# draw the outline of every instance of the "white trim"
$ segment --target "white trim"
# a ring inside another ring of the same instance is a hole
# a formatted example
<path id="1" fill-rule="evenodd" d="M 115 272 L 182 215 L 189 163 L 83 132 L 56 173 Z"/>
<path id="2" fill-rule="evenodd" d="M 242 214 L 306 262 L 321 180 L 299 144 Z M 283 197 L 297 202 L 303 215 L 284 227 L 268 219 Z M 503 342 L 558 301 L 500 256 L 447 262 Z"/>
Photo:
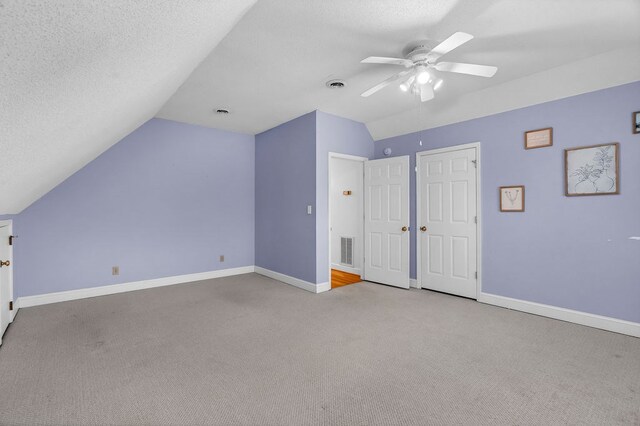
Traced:
<path id="1" fill-rule="evenodd" d="M 325 292 L 331 290 L 331 283 L 329 282 L 326 282 L 322 283 L 316 284 L 316 293 L 320 293 Z"/>
<path id="2" fill-rule="evenodd" d="M 255 273 L 268 277 L 273 279 L 293 286 L 313 293 L 318 293 L 330 290 L 330 283 L 327 282 L 316 284 L 293 277 L 261 267 L 255 266 Z"/>
<path id="3" fill-rule="evenodd" d="M 146 280 L 118 284 L 86 288 L 31 296 L 19 297 L 15 304 L 21 308 L 94 297 L 132 291 L 192 282 L 249 273 L 254 272 L 254 266 L 241 267 L 197 273 Z"/>
<path id="4" fill-rule="evenodd" d="M 331 230 L 332 226 L 331 221 L 331 159 L 333 158 L 344 159 L 354 161 L 363 162 L 362 188 L 364 188 L 364 163 L 370 159 L 364 157 L 338 153 L 332 152 L 328 152 L 327 175 L 327 209 L 328 229 L 327 228 L 328 235 L 328 259 L 329 269 L 328 273 L 329 281 L 329 286 L 328 290 L 332 289 L 330 284 L 332 264 L 331 251 L 332 239 Z M 361 269 L 357 272 L 346 271 L 344 272 L 357 273 L 364 280 L 364 220 L 364 216 L 362 219 L 362 247 L 360 259 Z M 364 210 L 364 196 L 363 198 L 363 212 Z M 336 267 L 335 269 L 343 270 Z"/>
<path id="5" fill-rule="evenodd" d="M 476 292 L 476 300 L 482 292 L 482 209 L 481 201 L 482 199 L 481 186 L 481 142 L 474 142 L 465 144 L 423 151 L 416 153 L 416 192 L 415 196 L 416 204 L 416 269 L 417 273 L 416 288 L 421 288 L 421 272 L 419 234 L 420 202 L 419 198 L 420 190 L 420 157 L 428 155 L 457 151 L 472 148 L 476 148 L 476 214 L 477 218 L 476 237 L 476 267 L 477 271 Z"/>
<path id="6" fill-rule="evenodd" d="M 357 156 L 353 155 L 345 154 L 333 152 L 328 152 L 329 158 L 338 158 L 355 161 L 359 161 L 364 162 L 364 161 L 368 161 L 370 160 L 366 157 Z"/>
<path id="7" fill-rule="evenodd" d="M 478 298 L 478 302 L 524 312 L 573 323 L 632 336 L 636 337 L 640 337 L 640 323 L 632 322 L 563 308 L 521 300 L 485 293 L 479 293 Z"/>
<path id="8" fill-rule="evenodd" d="M 410 279 L 410 288 L 414 288 L 418 289 L 419 288 L 418 286 L 417 279 Z"/>
<path id="9" fill-rule="evenodd" d="M 361 276 L 361 269 L 359 268 L 355 268 L 339 264 L 331 264 L 331 269 L 339 270 L 343 272 L 354 274 Z"/>

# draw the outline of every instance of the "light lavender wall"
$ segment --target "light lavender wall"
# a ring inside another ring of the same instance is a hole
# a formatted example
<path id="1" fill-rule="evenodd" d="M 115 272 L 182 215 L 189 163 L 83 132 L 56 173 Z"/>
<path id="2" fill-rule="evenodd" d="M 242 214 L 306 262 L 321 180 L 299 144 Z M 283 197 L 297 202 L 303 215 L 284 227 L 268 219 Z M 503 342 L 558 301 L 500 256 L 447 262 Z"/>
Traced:
<path id="1" fill-rule="evenodd" d="M 255 175 L 255 265 L 310 282 L 315 283 L 316 275 L 315 223 L 316 219 L 315 202 L 316 180 L 315 144 L 316 136 L 316 113 L 312 112 L 259 134 L 255 138 L 256 155 Z M 313 206 L 313 215 L 307 215 L 307 205 Z"/>
<path id="2" fill-rule="evenodd" d="M 384 148 L 391 147 L 393 156 L 410 154 L 411 166 L 415 167 L 415 153 L 424 150 L 480 141 L 482 146 L 483 292 L 632 321 L 640 323 L 640 241 L 628 238 L 640 235 L 640 134 L 631 134 L 631 112 L 640 110 L 640 82 L 625 85 L 460 123 L 375 142 L 375 158 L 382 158 Z M 620 141 L 621 166 L 621 195 L 564 197 L 564 148 Z M 499 213 L 498 186 L 524 183 L 526 187 L 526 213 Z M 553 126 L 554 146 L 547 148 L 523 150 L 523 131 Z M 411 228 L 417 230 L 415 214 L 415 174 L 411 175 Z M 411 234 L 411 276 L 416 277 L 415 233 Z M 417 145 L 421 137 L 424 145 Z"/>
<path id="3" fill-rule="evenodd" d="M 254 137 L 159 119 L 152 119 L 76 173 L 14 218 L 16 229 L 14 287 L 16 296 L 24 296 L 251 265 L 254 265 Z M 112 276 L 110 268 L 115 265 L 120 266 L 120 276 Z M 220 254 L 226 255 L 224 264 L 218 261 Z"/>
<path id="4" fill-rule="evenodd" d="M 326 113 L 317 110 L 316 137 L 316 260 L 316 283 L 323 283 L 329 280 L 329 264 L 328 246 L 329 242 L 328 231 L 329 223 L 328 200 L 328 156 L 330 152 L 359 156 L 371 159 L 374 154 L 374 144 L 370 134 L 364 124 L 351 120 Z"/>

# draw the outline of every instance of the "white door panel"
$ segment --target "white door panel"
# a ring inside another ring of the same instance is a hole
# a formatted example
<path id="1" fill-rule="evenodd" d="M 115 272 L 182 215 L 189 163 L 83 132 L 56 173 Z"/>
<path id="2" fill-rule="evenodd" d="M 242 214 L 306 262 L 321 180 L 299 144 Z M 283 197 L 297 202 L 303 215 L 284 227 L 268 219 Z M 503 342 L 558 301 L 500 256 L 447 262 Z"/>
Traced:
<path id="1" fill-rule="evenodd" d="M 432 154 L 424 153 L 418 155 L 418 192 L 417 196 L 418 210 L 418 243 L 420 254 L 418 263 L 420 287 L 468 297 L 476 298 L 477 227 L 476 220 L 477 213 L 476 158 L 476 147 Z"/>
<path id="2" fill-rule="evenodd" d="M 364 275 L 366 280 L 392 285 L 409 289 L 409 156 L 404 156 L 365 162 L 365 260 Z"/>
<path id="3" fill-rule="evenodd" d="M 11 281 L 10 273 L 11 263 L 11 252 L 9 244 L 10 228 L 7 224 L 0 224 L 0 261 L 4 262 L 0 266 L 0 345 L 2 342 L 2 337 L 10 321 L 9 303 L 11 299 L 10 281 Z"/>

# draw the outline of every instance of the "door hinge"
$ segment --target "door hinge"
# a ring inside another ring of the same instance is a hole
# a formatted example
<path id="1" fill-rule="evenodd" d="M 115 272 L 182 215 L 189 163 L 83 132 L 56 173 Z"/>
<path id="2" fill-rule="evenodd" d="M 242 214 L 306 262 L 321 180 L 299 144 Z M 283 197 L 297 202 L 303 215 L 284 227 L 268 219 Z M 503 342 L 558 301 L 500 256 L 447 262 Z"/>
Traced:
<path id="1" fill-rule="evenodd" d="M 9 304 L 9 309 L 10 311 L 13 310 L 13 301 L 10 301 Z"/>
<path id="2" fill-rule="evenodd" d="M 477 224 L 478 223 L 477 216 L 474 216 L 474 222 Z"/>
<path id="3" fill-rule="evenodd" d="M 12 235 L 8 237 L 9 241 L 9 245 L 12 246 L 13 244 L 13 239 L 16 238 Z"/>
<path id="4" fill-rule="evenodd" d="M 475 275 L 475 279 L 478 279 L 478 273 L 476 270 Z"/>
<path id="5" fill-rule="evenodd" d="M 471 160 L 471 162 L 475 165 L 473 166 L 477 168 L 477 160 Z"/>

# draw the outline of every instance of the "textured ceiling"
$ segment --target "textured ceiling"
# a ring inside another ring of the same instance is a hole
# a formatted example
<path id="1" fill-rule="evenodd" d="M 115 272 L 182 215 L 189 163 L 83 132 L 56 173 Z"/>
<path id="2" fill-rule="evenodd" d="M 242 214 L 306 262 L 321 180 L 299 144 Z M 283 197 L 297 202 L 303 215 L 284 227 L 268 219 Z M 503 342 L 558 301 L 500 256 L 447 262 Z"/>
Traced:
<path id="1" fill-rule="evenodd" d="M 0 214 L 17 213 L 153 116 L 196 67 L 224 37 L 256 0 L 226 0 L 210 1 L 188 0 L 108 0 L 40 0 L 0 0 Z"/>
<path id="2" fill-rule="evenodd" d="M 463 120 L 640 79 L 640 1 L 636 0 L 402 0 L 260 0 L 201 64 L 161 110 L 157 116 L 184 122 L 249 133 L 258 133 L 304 113 L 318 109 L 366 123 L 375 140 L 382 138 Z M 366 99 L 358 94 L 403 68 L 386 65 L 359 64 L 367 56 L 399 56 L 408 42 L 422 39 L 443 40 L 457 30 L 474 34 L 475 39 L 445 56 L 443 60 L 496 65 L 500 71 L 490 79 L 440 72 L 446 83 L 433 100 L 422 105 L 409 95 L 398 90 L 399 82 Z M 328 90 L 323 84 L 331 78 L 344 78 L 348 83 L 344 90 Z M 230 108 L 231 114 L 223 116 L 212 113 L 218 107 Z"/>
<path id="3" fill-rule="evenodd" d="M 0 0 L 0 214 L 19 212 L 154 115 L 183 122 L 254 134 L 316 109 L 365 122 L 375 140 L 463 120 L 640 79 L 640 1 L 636 0 L 275 0 L 109 0 Z M 359 64 L 367 56 L 399 56 L 408 42 L 421 39 L 442 40 L 458 30 L 470 33 L 477 37 L 442 59 L 496 65 L 500 71 L 491 79 L 441 73 L 446 83 L 433 100 L 423 105 L 393 85 L 366 99 L 358 94 L 399 70 L 396 66 Z M 328 90 L 323 84 L 334 77 L 347 80 L 346 89 Z M 227 116 L 215 115 L 212 110 L 222 107 L 232 110 Z"/>

